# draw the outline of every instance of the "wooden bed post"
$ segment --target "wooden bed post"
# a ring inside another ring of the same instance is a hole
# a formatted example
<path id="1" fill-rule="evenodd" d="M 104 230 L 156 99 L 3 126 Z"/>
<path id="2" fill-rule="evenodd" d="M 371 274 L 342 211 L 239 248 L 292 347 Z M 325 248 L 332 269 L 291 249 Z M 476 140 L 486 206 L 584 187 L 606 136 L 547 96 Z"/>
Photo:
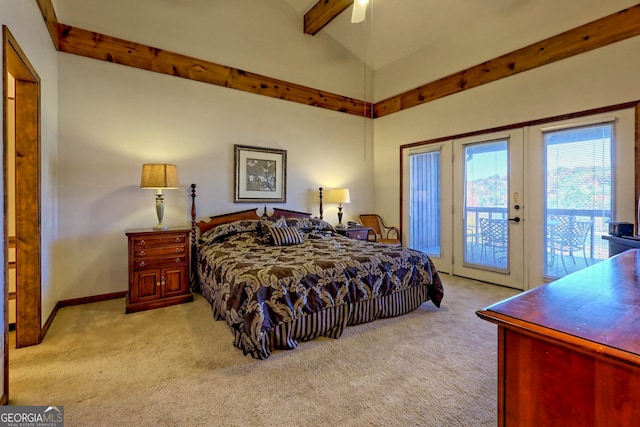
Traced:
<path id="1" fill-rule="evenodd" d="M 196 184 L 192 182 L 191 187 L 191 238 L 190 261 L 189 283 L 192 291 L 199 289 L 197 285 L 197 274 L 196 270 L 197 264 L 196 256 L 197 250 L 197 238 L 196 215 L 196 208 L 195 204 L 196 192 Z"/>
<path id="2" fill-rule="evenodd" d="M 323 217 L 323 201 L 322 203 L 323 196 L 322 191 L 323 193 L 323 189 L 321 186 L 319 189 L 319 217 L 322 221 Z"/>

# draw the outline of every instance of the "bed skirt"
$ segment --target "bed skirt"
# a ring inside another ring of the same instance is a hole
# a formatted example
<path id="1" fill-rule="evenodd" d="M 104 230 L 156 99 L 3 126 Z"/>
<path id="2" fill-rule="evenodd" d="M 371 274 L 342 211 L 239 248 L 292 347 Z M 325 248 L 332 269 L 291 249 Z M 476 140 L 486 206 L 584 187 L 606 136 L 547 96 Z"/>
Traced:
<path id="1" fill-rule="evenodd" d="M 237 329 L 231 328 L 234 335 L 234 346 L 242 350 L 244 354 L 259 359 L 267 359 L 272 351 L 283 349 L 295 349 L 299 342 L 309 341 L 321 336 L 337 339 L 341 336 L 345 327 L 371 322 L 377 319 L 400 316 L 416 309 L 424 302 L 429 301 L 428 285 L 418 285 L 410 288 L 387 295 L 350 304 L 344 304 L 328 308 L 318 312 L 305 315 L 288 322 L 280 324 L 262 334 L 260 338 L 254 341 Z M 204 297 L 211 303 L 214 317 L 218 320 L 226 319 L 222 301 L 210 287 L 204 286 L 201 290 Z"/>

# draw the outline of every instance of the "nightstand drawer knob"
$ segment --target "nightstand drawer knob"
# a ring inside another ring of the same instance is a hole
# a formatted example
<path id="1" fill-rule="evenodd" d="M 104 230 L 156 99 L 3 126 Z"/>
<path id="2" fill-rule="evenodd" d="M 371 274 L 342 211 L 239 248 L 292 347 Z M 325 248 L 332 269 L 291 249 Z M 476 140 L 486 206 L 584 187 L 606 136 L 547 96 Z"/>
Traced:
<path id="1" fill-rule="evenodd" d="M 178 243 L 181 241 L 179 237 L 176 237 L 175 242 Z"/>
<path id="2" fill-rule="evenodd" d="M 146 245 L 144 244 L 146 243 L 144 239 L 140 241 L 141 246 L 142 245 Z"/>
<path id="3" fill-rule="evenodd" d="M 145 266 L 145 262 L 143 261 L 139 263 L 140 267 L 144 267 Z"/>
<path id="4" fill-rule="evenodd" d="M 176 263 L 180 263 L 181 261 L 181 259 L 180 258 L 176 258 Z"/>
<path id="5" fill-rule="evenodd" d="M 141 251 L 140 254 L 140 256 L 145 256 L 146 255 L 145 251 Z"/>
<path id="6" fill-rule="evenodd" d="M 178 253 L 182 250 L 180 248 L 176 248 L 175 251 L 177 253 Z"/>

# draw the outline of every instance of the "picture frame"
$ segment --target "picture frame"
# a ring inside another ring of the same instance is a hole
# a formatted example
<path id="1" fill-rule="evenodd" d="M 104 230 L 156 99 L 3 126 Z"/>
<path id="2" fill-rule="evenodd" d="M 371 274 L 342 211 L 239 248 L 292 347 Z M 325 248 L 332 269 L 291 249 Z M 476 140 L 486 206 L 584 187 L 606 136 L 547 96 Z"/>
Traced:
<path id="1" fill-rule="evenodd" d="M 235 183 L 234 202 L 239 203 L 245 202 L 249 203 L 258 202 L 286 203 L 286 162 L 287 154 L 286 150 L 240 145 L 234 145 L 234 167 Z"/>

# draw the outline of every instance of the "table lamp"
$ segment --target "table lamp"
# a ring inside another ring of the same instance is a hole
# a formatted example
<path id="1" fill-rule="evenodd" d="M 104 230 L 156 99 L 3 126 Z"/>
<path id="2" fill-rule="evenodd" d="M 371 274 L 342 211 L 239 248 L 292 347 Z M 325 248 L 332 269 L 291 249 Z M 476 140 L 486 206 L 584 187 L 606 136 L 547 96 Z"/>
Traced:
<path id="1" fill-rule="evenodd" d="M 152 229 L 157 230 L 165 230 L 169 228 L 163 224 L 164 209 L 162 189 L 179 189 L 177 166 L 172 164 L 143 164 L 142 168 L 141 189 L 157 189 L 156 200 L 156 210 L 159 223 Z"/>
<path id="2" fill-rule="evenodd" d="M 348 189 L 334 189 L 329 191 L 327 198 L 327 202 L 332 203 L 338 203 L 338 223 L 337 228 L 343 228 L 342 221 L 343 214 L 342 209 L 342 204 L 350 203 L 350 195 Z"/>

